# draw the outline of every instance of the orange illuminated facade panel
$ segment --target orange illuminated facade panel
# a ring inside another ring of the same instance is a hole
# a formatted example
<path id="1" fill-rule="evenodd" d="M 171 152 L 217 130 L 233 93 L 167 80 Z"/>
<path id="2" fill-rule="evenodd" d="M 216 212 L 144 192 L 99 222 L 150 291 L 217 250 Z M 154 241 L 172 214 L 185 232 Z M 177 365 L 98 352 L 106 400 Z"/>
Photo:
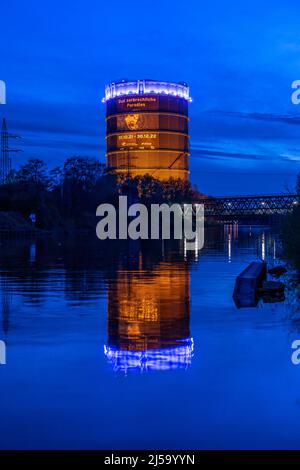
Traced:
<path id="1" fill-rule="evenodd" d="M 188 134 L 188 117 L 169 113 L 132 113 L 130 114 L 115 115 L 107 118 L 107 132 L 112 133 L 133 131 L 144 130 L 178 131 Z"/>
<path id="2" fill-rule="evenodd" d="M 125 171 L 133 176 L 148 174 L 160 179 L 179 178 L 187 181 L 189 172 L 189 161 L 188 107 L 189 95 L 187 85 L 143 80 L 135 82 L 123 82 L 109 85 L 106 91 L 106 146 L 107 166 L 110 170 L 121 173 Z"/>

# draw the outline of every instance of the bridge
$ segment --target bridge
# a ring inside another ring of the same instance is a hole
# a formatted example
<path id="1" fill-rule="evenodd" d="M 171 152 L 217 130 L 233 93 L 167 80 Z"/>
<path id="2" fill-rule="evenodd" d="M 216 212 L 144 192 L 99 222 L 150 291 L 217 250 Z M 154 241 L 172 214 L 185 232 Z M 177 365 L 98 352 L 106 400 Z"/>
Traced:
<path id="1" fill-rule="evenodd" d="M 299 203 L 300 198 L 299 195 L 291 194 L 281 194 L 277 195 L 241 196 L 211 197 L 200 201 L 204 203 L 205 213 L 206 217 L 211 217 L 223 219 L 233 218 L 247 218 L 251 217 L 256 218 L 260 218 L 278 216 L 283 216 L 292 213 L 295 208 Z"/>

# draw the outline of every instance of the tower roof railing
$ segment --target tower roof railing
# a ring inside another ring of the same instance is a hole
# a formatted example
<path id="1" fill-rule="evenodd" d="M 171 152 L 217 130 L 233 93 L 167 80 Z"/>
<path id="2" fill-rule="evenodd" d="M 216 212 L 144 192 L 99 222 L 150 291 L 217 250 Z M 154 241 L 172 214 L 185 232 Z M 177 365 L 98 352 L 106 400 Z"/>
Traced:
<path id="1" fill-rule="evenodd" d="M 177 82 L 179 83 L 146 79 L 145 79 L 143 80 L 123 80 L 112 82 L 105 87 L 105 96 L 102 101 L 106 102 L 113 98 L 134 95 L 147 95 L 151 94 L 158 95 L 168 95 L 182 98 L 190 102 L 192 100 L 189 93 L 189 88 L 187 84 L 183 82 Z"/>

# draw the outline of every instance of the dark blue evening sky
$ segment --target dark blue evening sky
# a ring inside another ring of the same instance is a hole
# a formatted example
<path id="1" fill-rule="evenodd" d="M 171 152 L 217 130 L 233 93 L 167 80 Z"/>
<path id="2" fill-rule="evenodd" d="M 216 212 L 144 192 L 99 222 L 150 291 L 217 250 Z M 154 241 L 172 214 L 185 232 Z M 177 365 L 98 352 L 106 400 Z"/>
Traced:
<path id="1" fill-rule="evenodd" d="M 24 137 L 20 144 L 25 152 L 14 156 L 15 167 L 32 157 L 44 158 L 51 168 L 73 154 L 90 155 L 105 161 L 105 133 L 104 106 L 101 101 L 106 83 L 119 78 L 149 78 L 188 82 L 193 102 L 190 106 L 191 165 L 191 180 L 201 190 L 210 194 L 276 193 L 294 189 L 296 175 L 300 168 L 300 107 L 291 103 L 291 83 L 300 77 L 300 0 L 243 1 L 241 6 L 236 0 L 195 1 L 123 1 L 105 2 L 90 0 L 84 2 L 60 0 L 45 1 L 29 0 L 15 0 L 1 4 L 0 78 L 7 83 L 7 105 L 0 107 L 0 117 L 6 116 L 11 131 Z"/>

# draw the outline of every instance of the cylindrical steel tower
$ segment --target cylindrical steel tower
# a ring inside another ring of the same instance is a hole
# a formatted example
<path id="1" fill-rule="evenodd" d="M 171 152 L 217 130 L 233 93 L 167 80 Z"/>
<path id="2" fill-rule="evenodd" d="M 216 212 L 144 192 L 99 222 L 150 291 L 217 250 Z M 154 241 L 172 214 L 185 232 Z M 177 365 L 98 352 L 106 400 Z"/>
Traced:
<path id="1" fill-rule="evenodd" d="M 190 99 L 188 86 L 183 83 L 174 83 L 149 80 L 142 80 L 130 81 L 124 80 L 119 82 L 114 82 L 108 85 L 105 90 L 106 116 L 106 153 L 108 169 L 121 173 L 127 173 L 133 176 L 149 174 L 161 180 L 172 178 L 188 180 L 189 170 L 188 158 L 189 154 L 188 107 Z"/>

